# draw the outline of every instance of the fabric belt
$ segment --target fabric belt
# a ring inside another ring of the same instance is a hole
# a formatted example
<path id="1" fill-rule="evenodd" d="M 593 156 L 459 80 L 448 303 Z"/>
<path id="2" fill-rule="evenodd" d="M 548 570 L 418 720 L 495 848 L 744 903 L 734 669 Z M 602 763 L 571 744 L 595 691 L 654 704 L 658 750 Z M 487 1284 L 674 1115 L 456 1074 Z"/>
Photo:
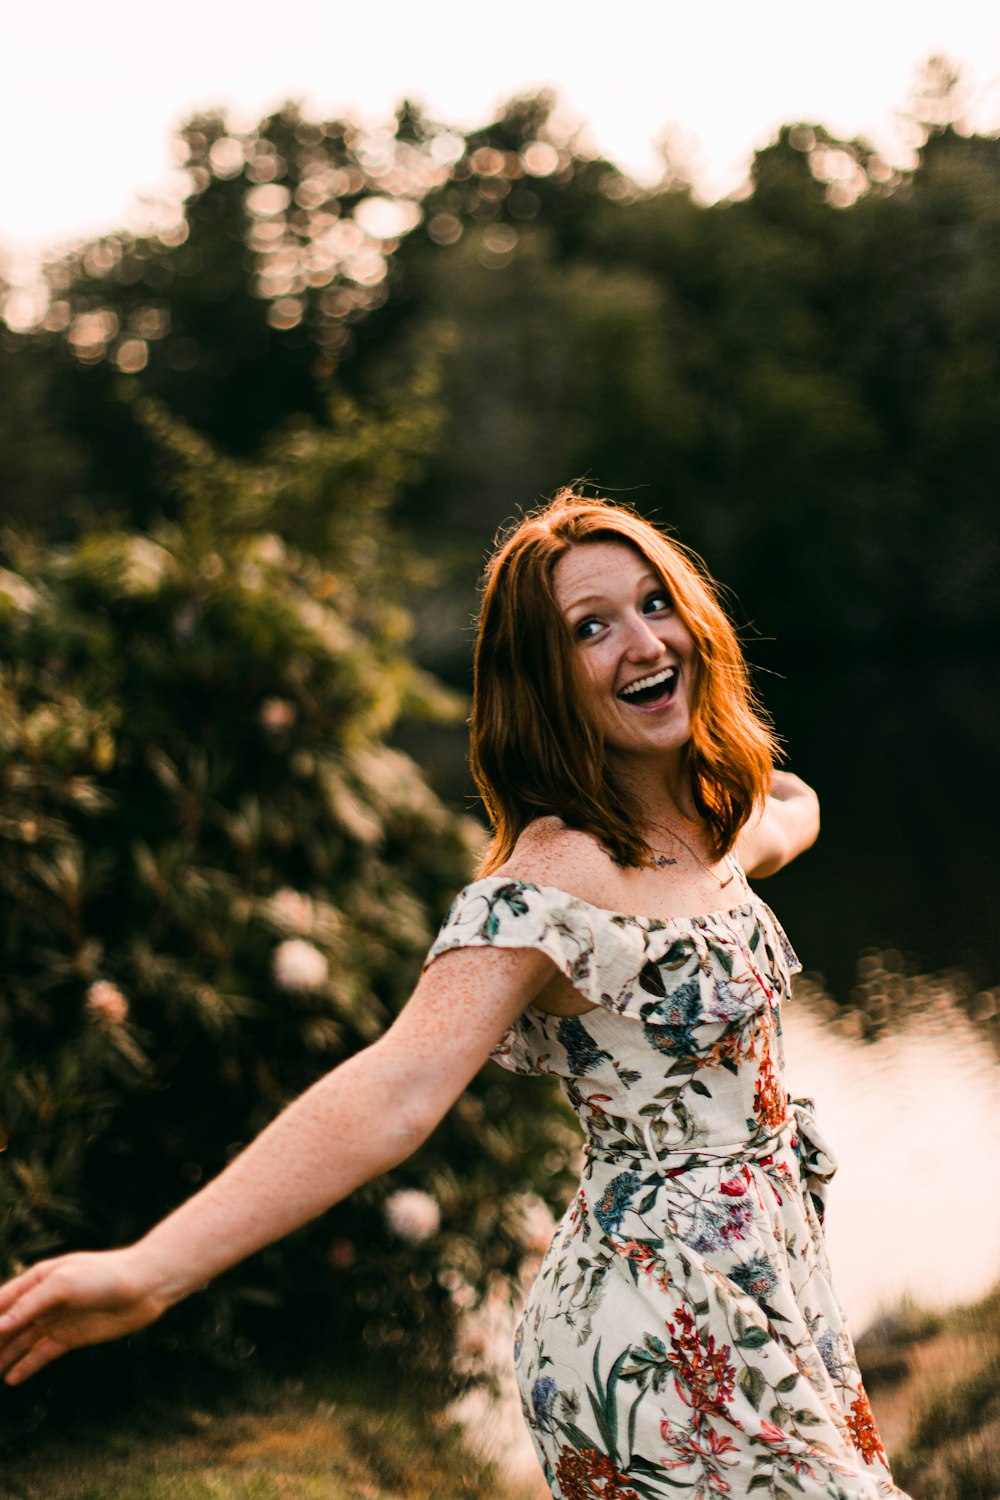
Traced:
<path id="1" fill-rule="evenodd" d="M 814 1103 L 810 1098 L 788 1099 L 789 1113 L 777 1133 L 753 1144 L 745 1142 L 704 1149 L 665 1149 L 654 1144 L 651 1120 L 645 1121 L 641 1127 L 646 1153 L 633 1142 L 625 1141 L 598 1144 L 589 1140 L 583 1148 L 587 1169 L 597 1163 L 638 1171 L 646 1177 L 669 1179 L 681 1177 L 689 1171 L 710 1167 L 735 1167 L 747 1163 L 770 1165 L 770 1159 L 782 1150 L 791 1149 L 797 1158 L 801 1180 L 822 1223 L 829 1184 L 837 1169 L 837 1160 L 816 1123 Z"/>
<path id="2" fill-rule="evenodd" d="M 751 1144 L 746 1142 L 710 1148 L 665 1149 L 656 1145 L 653 1138 L 651 1121 L 644 1122 L 642 1130 L 646 1154 L 632 1142 L 604 1143 L 600 1147 L 590 1141 L 583 1150 L 588 1164 L 596 1162 L 643 1171 L 650 1175 L 673 1177 L 700 1167 L 736 1165 L 746 1162 L 764 1162 L 776 1153 L 790 1146 L 789 1127 L 794 1130 L 795 1120 L 790 1115 L 780 1130 L 764 1140 Z"/>

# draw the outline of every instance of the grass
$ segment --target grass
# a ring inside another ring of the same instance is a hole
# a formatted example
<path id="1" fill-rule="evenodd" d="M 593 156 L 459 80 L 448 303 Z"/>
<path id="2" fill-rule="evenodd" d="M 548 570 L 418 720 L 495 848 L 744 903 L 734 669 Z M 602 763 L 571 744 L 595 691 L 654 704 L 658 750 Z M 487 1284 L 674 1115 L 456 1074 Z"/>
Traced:
<path id="1" fill-rule="evenodd" d="M 440 1414 L 424 1409 L 415 1393 L 360 1371 L 348 1380 L 323 1371 L 295 1381 L 262 1376 L 240 1388 L 237 1402 L 202 1410 L 179 1405 L 166 1414 L 158 1431 L 90 1427 L 58 1440 L 47 1439 L 41 1451 L 5 1461 L 0 1479 L 0 1500 L 538 1500 L 547 1493 L 543 1483 L 518 1489 L 463 1444 L 459 1430 Z M 859 1356 L 898 1483 L 920 1500 L 995 1500 L 1000 1494 L 1000 1289 L 974 1306 L 935 1316 L 906 1305 L 882 1320 L 859 1341 Z"/>
<path id="2" fill-rule="evenodd" d="M 309 1381 L 259 1382 L 250 1394 L 242 1393 L 240 1410 L 179 1411 L 167 1430 L 156 1436 L 94 1430 L 85 1438 L 47 1442 L 44 1451 L 5 1462 L 0 1480 L 0 1500 L 531 1500 L 539 1491 L 505 1485 L 493 1466 L 468 1452 L 454 1423 L 420 1408 L 404 1393 L 368 1390 L 316 1377 Z"/>
<path id="3" fill-rule="evenodd" d="M 909 1306 L 879 1323 L 859 1341 L 858 1352 L 875 1413 L 892 1458 L 894 1478 L 920 1500 L 995 1500 L 1000 1494 L 1000 1292 L 999 1288 L 976 1305 L 940 1315 L 927 1315 Z"/>

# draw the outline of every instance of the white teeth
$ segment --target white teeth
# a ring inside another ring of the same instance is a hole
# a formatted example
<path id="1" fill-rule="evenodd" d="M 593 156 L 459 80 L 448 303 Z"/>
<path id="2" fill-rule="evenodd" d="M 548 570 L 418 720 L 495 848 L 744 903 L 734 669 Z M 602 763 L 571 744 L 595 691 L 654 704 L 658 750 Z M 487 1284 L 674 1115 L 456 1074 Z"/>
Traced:
<path id="1" fill-rule="evenodd" d="M 677 675 L 677 667 L 667 667 L 659 672 L 648 676 L 629 684 L 621 690 L 620 696 L 627 696 L 671 680 Z"/>

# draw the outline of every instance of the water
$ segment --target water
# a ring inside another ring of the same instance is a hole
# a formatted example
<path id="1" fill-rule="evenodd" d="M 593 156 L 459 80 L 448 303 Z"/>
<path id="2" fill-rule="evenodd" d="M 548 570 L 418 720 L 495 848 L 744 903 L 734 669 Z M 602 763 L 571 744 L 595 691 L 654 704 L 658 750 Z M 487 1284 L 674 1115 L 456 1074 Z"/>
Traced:
<path id="1" fill-rule="evenodd" d="M 789 1082 L 794 1092 L 815 1097 L 820 1123 L 841 1164 L 831 1189 L 827 1220 L 827 1242 L 839 1296 L 856 1336 L 883 1311 L 909 1297 L 922 1306 L 938 1309 L 979 1299 L 1000 1279 L 1000 1067 L 983 1031 L 944 995 L 871 1043 L 857 1039 L 844 1024 L 831 1024 L 807 995 L 784 1013 Z"/>

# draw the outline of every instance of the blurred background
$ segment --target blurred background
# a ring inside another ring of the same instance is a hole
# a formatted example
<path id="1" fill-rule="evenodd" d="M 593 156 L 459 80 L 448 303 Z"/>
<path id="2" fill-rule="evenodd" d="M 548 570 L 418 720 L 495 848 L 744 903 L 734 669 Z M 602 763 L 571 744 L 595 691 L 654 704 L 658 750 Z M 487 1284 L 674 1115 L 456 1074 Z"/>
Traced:
<path id="1" fill-rule="evenodd" d="M 0 215 L 0 885 L 2 901 L 0 1180 L 5 1268 L 69 1246 L 122 1243 L 216 1170 L 297 1090 L 379 1032 L 408 994 L 424 951 L 483 839 L 464 755 L 476 579 L 498 527 L 574 478 L 673 528 L 721 580 L 791 766 L 819 789 L 825 817 L 819 846 L 765 886 L 807 970 L 787 1025 L 794 1090 L 813 1093 L 843 1158 L 828 1229 L 836 1273 L 901 1478 L 918 1497 L 994 1495 L 1000 1482 L 998 1381 L 1000 929 L 996 914 L 1000 446 L 1000 19 L 993 4 L 784 7 L 509 4 L 489 17 L 441 0 L 424 7 L 94 2 L 85 13 L 51 0 L 8 20 L 0 108 L 6 144 Z M 386 1372 L 418 1373 L 442 1424 L 498 1337 L 489 1333 L 571 1190 L 576 1138 L 547 1087 L 486 1069 L 417 1157 L 135 1342 L 81 1356 L 0 1401 L 0 1426 L 26 1493 L 58 1491 L 58 1446 L 82 1421 L 97 1452 L 109 1393 L 151 1443 L 216 1409 L 222 1390 L 294 1411 L 353 1400 L 337 1375 L 375 1391 L 316 1464 L 359 1463 L 342 1493 L 498 1494 L 467 1457 L 418 1448 L 427 1424 L 387 1434 Z M 220 1494 L 247 1495 L 234 1459 Z"/>

